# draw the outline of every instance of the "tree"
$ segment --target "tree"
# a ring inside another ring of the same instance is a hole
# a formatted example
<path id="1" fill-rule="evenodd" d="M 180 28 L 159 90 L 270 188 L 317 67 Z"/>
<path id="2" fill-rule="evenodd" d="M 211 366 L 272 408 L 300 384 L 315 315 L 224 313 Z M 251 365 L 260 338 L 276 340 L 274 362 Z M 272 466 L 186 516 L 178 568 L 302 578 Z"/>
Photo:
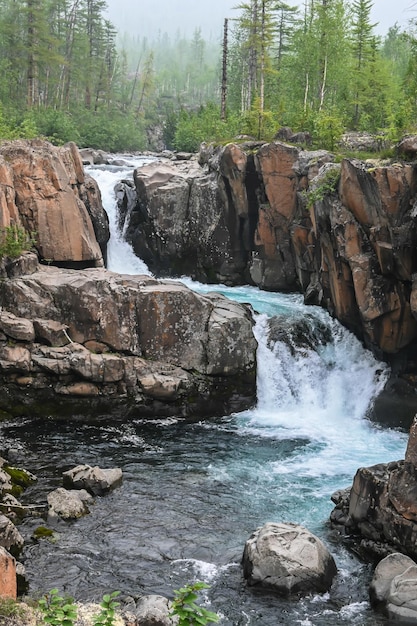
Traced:
<path id="1" fill-rule="evenodd" d="M 352 77 L 353 83 L 354 103 L 353 126 L 358 128 L 361 113 L 362 99 L 362 95 L 366 90 L 366 83 L 369 77 L 369 68 L 371 61 L 375 63 L 376 42 L 373 32 L 376 25 L 371 23 L 370 16 L 373 5 L 373 0 L 354 0 L 352 6 L 353 24 L 351 33 L 352 43 L 352 49 L 354 61 L 354 71 Z"/>

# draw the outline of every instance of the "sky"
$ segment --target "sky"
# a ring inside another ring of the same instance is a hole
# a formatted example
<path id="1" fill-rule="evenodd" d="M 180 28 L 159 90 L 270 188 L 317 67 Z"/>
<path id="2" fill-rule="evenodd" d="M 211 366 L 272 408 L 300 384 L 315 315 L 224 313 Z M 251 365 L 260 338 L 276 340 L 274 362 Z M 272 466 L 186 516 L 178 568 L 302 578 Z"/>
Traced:
<path id="1" fill-rule="evenodd" d="M 242 0 L 107 0 L 109 8 L 109 19 L 114 24 L 121 34 L 127 32 L 153 38 L 159 30 L 163 33 L 174 34 L 178 31 L 191 36 L 196 28 L 201 27 L 205 37 L 209 37 L 220 40 L 225 16 L 231 18 L 239 12 L 232 9 Z M 413 17 L 417 18 L 417 0 L 374 0 L 372 20 L 379 23 L 376 32 L 381 35 L 385 34 L 390 26 L 397 22 L 401 26 L 406 27 L 408 20 Z M 303 0 L 286 0 L 289 5 L 304 5 Z"/>

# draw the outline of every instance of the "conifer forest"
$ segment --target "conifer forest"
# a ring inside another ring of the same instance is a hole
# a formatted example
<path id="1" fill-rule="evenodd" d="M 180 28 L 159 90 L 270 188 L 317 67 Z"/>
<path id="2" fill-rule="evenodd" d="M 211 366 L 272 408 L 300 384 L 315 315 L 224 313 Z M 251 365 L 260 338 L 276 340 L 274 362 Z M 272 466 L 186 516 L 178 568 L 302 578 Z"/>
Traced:
<path id="1" fill-rule="evenodd" d="M 237 5 L 216 38 L 205 39 L 199 26 L 189 38 L 178 32 L 174 35 L 161 32 L 152 41 L 139 29 L 134 36 L 117 32 L 107 17 L 105 0 L 0 0 L 0 135 L 2 139 L 44 136 L 57 145 L 72 140 L 79 145 L 114 151 L 148 149 L 148 129 L 160 126 L 165 145 L 171 149 L 195 151 L 202 141 L 226 141 L 242 134 L 270 141 L 281 126 L 289 126 L 295 131 L 308 131 L 317 145 L 332 149 L 346 130 L 366 131 L 394 142 L 402 134 L 415 131 L 417 115 L 417 12 L 405 30 L 394 23 L 385 35 L 379 35 L 371 18 L 372 0 L 306 0 L 300 7 L 278 0 L 248 0 Z"/>

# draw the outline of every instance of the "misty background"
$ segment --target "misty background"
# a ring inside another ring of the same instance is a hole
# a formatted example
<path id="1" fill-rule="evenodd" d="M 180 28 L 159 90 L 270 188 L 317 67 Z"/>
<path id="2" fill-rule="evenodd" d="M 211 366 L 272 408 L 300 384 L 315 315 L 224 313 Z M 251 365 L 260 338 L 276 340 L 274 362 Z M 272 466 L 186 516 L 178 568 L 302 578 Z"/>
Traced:
<path id="1" fill-rule="evenodd" d="M 239 0 L 135 0 L 107 0 L 109 20 L 116 26 L 120 34 L 127 33 L 152 39 L 165 32 L 173 36 L 177 32 L 190 37 L 196 28 L 201 28 L 203 36 L 207 39 L 221 40 L 224 18 L 231 19 L 239 13 L 234 7 L 239 4 Z M 413 0 L 375 0 L 372 15 L 374 22 L 378 22 L 377 33 L 383 35 L 396 23 L 405 28 L 409 20 L 417 17 L 417 3 Z M 288 0 L 288 4 L 303 6 L 303 0 L 295 1 Z"/>

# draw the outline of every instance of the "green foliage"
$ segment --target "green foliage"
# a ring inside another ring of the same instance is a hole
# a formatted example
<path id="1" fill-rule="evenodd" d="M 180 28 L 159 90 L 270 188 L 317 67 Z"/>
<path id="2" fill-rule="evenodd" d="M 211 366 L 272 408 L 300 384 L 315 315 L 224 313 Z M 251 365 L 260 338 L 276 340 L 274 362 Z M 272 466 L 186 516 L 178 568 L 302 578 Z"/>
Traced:
<path id="1" fill-rule="evenodd" d="M 343 121 L 338 111 L 334 107 L 330 110 L 320 111 L 317 115 L 314 122 L 314 136 L 317 144 L 326 149 L 333 151 L 340 140 L 344 131 L 344 126 Z"/>
<path id="2" fill-rule="evenodd" d="M 112 593 L 104 595 L 101 604 L 102 610 L 99 615 L 95 616 L 93 619 L 93 626 L 113 626 L 114 622 L 115 610 L 120 604 L 114 600 L 121 593 L 117 591 Z"/>
<path id="3" fill-rule="evenodd" d="M 226 123 L 220 119 L 219 107 L 210 102 L 207 106 L 201 108 L 196 112 L 188 112 L 184 110 L 180 112 L 175 133 L 174 143 L 175 149 L 191 152 L 196 152 L 203 141 L 218 141 L 226 137 L 234 136 L 239 128 L 238 119 L 231 116 Z"/>
<path id="4" fill-rule="evenodd" d="M 119 113 L 99 112 L 95 112 L 83 110 L 79 112 L 78 120 L 79 142 L 80 145 L 115 152 L 126 150 L 140 151 L 146 147 L 146 142 L 145 135 L 141 118 L 136 118 L 132 115 L 128 115 Z"/>
<path id="5" fill-rule="evenodd" d="M 0 230 L 0 260 L 4 257 L 15 258 L 19 257 L 23 252 L 29 250 L 33 247 L 34 243 L 33 235 L 31 235 L 22 227 L 14 224 Z"/>
<path id="6" fill-rule="evenodd" d="M 52 108 L 47 108 L 40 111 L 33 112 L 34 121 L 38 130 L 38 135 L 45 137 L 55 145 L 62 145 L 70 141 L 79 142 L 80 138 L 78 124 L 75 120 L 75 116 L 68 111 L 62 111 Z"/>
<path id="7" fill-rule="evenodd" d="M 20 620 L 24 620 L 26 613 L 26 609 L 18 602 L 10 598 L 0 597 L 0 623 L 3 623 L 3 619 L 17 618 Z"/>
<path id="8" fill-rule="evenodd" d="M 279 126 L 278 120 L 271 111 L 262 110 L 259 98 L 255 98 L 254 102 L 250 110 L 246 112 L 242 115 L 242 124 L 241 129 L 242 133 L 252 136 L 259 140 L 263 139 L 268 140 L 272 139 Z"/>
<path id="9" fill-rule="evenodd" d="M 209 623 L 215 623 L 219 621 L 219 615 L 197 605 L 195 602 L 198 598 L 197 592 L 210 587 L 202 582 L 196 582 L 174 591 L 175 597 L 172 603 L 172 609 L 169 617 L 179 617 L 178 626 L 203 626 Z"/>
<path id="10" fill-rule="evenodd" d="M 55 534 L 53 530 L 47 527 L 43 526 L 40 526 L 35 529 L 33 533 L 33 537 L 36 539 L 45 538 L 50 538 L 54 537 Z"/>
<path id="11" fill-rule="evenodd" d="M 77 618 L 77 610 L 72 598 L 65 598 L 59 595 L 58 589 L 54 588 L 50 592 L 45 594 L 38 602 L 39 607 L 43 615 L 43 622 L 52 626 L 73 626 Z"/>
<path id="12" fill-rule="evenodd" d="M 308 190 L 304 192 L 304 196 L 306 199 L 308 208 L 312 207 L 315 203 L 323 200 L 326 196 L 336 192 L 337 190 L 340 178 L 340 168 L 332 167 L 325 172 L 316 185 L 314 185 Z"/>
<path id="13" fill-rule="evenodd" d="M 43 623 L 53 626 L 74 626 L 77 619 L 77 609 L 72 597 L 60 597 L 58 589 L 54 588 L 43 596 L 38 602 L 39 609 L 41 610 Z M 100 605 L 102 610 L 99 614 L 93 617 L 93 626 L 114 626 L 115 610 L 120 604 L 114 600 L 121 593 L 116 591 L 109 594 L 105 594 Z"/>

